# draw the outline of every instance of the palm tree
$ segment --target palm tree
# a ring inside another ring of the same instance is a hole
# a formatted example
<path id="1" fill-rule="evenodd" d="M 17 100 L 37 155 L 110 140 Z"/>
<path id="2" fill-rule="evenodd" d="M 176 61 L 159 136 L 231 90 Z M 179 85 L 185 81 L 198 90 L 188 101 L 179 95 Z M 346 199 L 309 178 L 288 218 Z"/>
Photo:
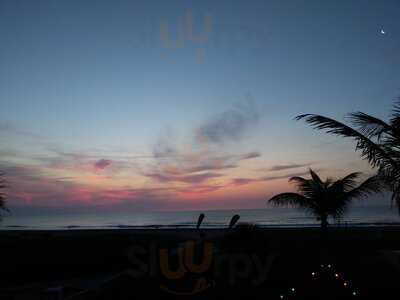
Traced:
<path id="1" fill-rule="evenodd" d="M 6 185 L 5 186 L 4 174 L 2 173 L 0 173 L 0 210 L 3 210 L 8 211 L 8 210 L 5 205 L 5 194 L 1 191 L 5 189 Z M 0 216 L 0 221 L 1 219 L 1 214 Z"/>
<path id="2" fill-rule="evenodd" d="M 392 202 L 396 203 L 400 214 L 400 97 L 398 102 L 394 105 L 388 123 L 382 120 L 362 112 L 351 113 L 347 115 L 351 124 L 353 127 L 324 116 L 313 114 L 306 114 L 297 116 L 295 120 L 304 120 L 314 128 L 320 130 L 324 130 L 328 133 L 344 137 L 352 138 L 356 143 L 356 151 L 361 151 L 361 157 L 369 162 L 371 166 L 378 168 L 378 174 L 387 187 L 392 193 Z"/>
<path id="3" fill-rule="evenodd" d="M 362 174 L 357 172 L 348 175 L 339 180 L 335 181 L 329 178 L 324 181 L 310 168 L 311 179 L 307 179 L 300 177 L 293 177 L 288 180 L 295 183 L 299 193 L 285 193 L 279 194 L 271 198 L 269 202 L 275 205 L 282 206 L 296 206 L 309 212 L 316 217 L 321 223 L 321 228 L 324 232 L 328 225 L 328 217 L 330 216 L 338 220 L 345 212 L 350 202 L 355 199 L 361 199 L 373 193 L 380 192 L 382 184 L 377 176 L 372 176 L 357 186 L 356 179 Z"/>

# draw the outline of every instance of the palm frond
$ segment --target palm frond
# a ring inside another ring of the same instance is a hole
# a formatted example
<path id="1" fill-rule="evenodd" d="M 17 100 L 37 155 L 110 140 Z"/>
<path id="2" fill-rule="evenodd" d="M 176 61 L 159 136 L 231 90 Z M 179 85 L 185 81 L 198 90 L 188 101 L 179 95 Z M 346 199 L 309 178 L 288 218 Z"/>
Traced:
<path id="1" fill-rule="evenodd" d="M 342 188 L 344 192 L 345 192 L 356 187 L 357 183 L 357 178 L 363 173 L 359 172 L 354 172 L 350 174 L 335 182 L 335 184 L 341 185 Z"/>
<path id="2" fill-rule="evenodd" d="M 294 182 L 299 185 L 302 184 L 308 184 L 308 182 L 309 180 L 302 177 L 296 176 L 292 177 L 289 180 L 289 182 Z"/>
<path id="3" fill-rule="evenodd" d="M 398 100 L 393 107 L 391 116 L 389 121 L 391 126 L 397 129 L 400 129 L 400 96 Z"/>
<path id="4" fill-rule="evenodd" d="M 311 199 L 317 197 L 319 192 L 320 191 L 319 186 L 315 185 L 312 180 L 308 179 L 303 179 L 305 178 L 295 176 L 289 179 L 289 182 L 294 182 L 299 193 L 304 196 Z"/>
<path id="5" fill-rule="evenodd" d="M 336 202 L 335 209 L 330 212 L 330 215 L 336 220 L 337 220 L 341 219 L 343 215 L 347 212 L 349 206 L 349 202 L 347 201 L 341 201 L 337 203 Z"/>
<path id="6" fill-rule="evenodd" d="M 300 194 L 296 193 L 283 193 L 276 195 L 267 201 L 274 205 L 279 206 L 299 206 L 303 207 L 307 205 L 309 201 L 306 197 Z"/>
<path id="7" fill-rule="evenodd" d="M 350 113 L 348 116 L 352 124 L 356 126 L 360 132 L 369 138 L 376 137 L 379 141 L 384 133 L 394 135 L 396 132 L 395 128 L 385 122 L 385 121 L 362 112 L 357 112 L 353 113 Z"/>
<path id="8" fill-rule="evenodd" d="M 324 185 L 323 184 L 323 183 L 319 176 L 310 168 L 309 170 L 311 177 L 314 182 L 320 186 Z"/>
<path id="9" fill-rule="evenodd" d="M 384 183 L 381 176 L 377 175 L 375 175 L 370 177 L 359 185 L 359 186 L 350 191 L 347 192 L 347 198 L 349 198 L 349 200 L 357 198 L 358 199 L 363 199 L 371 195 L 371 194 L 380 193 L 384 190 Z"/>
<path id="10" fill-rule="evenodd" d="M 366 136 L 354 129 L 344 124 L 333 119 L 318 115 L 312 114 L 303 114 L 305 115 L 300 115 L 295 118 L 297 120 L 304 120 L 314 128 L 320 130 L 324 130 L 328 133 L 341 136 L 346 137 L 352 138 L 356 140 L 356 150 L 360 150 L 363 158 L 368 160 L 373 167 L 378 165 L 385 164 L 399 165 L 396 161 L 392 160 L 392 159 L 380 145 L 375 143 Z"/>
<path id="11" fill-rule="evenodd" d="M 330 177 L 329 177 L 325 179 L 324 185 L 325 189 L 329 188 L 334 182 L 334 179 Z"/>

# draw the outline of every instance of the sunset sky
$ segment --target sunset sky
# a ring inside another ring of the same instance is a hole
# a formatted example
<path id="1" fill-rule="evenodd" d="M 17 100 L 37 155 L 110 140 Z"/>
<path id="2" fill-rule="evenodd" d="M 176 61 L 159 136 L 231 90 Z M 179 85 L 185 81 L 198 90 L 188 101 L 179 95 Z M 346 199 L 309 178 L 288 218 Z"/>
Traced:
<path id="1" fill-rule="evenodd" d="M 360 159 L 352 142 L 315 131 L 305 124 L 292 120 L 297 114 L 318 113 L 342 120 L 346 113 L 360 110 L 386 119 L 395 98 L 400 95 L 400 1 L 281 1 L 30 1 L 0 0 L 0 167 L 8 182 L 8 204 L 10 208 L 98 209 L 167 210 L 240 208 L 264 208 L 269 196 L 293 189 L 287 179 L 294 175 L 304 176 L 310 166 L 325 176 L 339 177 L 354 171 L 372 172 L 367 163 Z"/>

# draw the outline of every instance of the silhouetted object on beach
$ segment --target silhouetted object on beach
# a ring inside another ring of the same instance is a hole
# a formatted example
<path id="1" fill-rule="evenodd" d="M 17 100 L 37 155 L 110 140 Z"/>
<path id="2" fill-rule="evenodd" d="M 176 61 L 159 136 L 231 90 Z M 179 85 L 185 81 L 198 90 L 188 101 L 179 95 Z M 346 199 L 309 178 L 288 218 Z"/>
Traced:
<path id="1" fill-rule="evenodd" d="M 324 130 L 328 133 L 351 138 L 356 141 L 356 151 L 361 150 L 361 157 L 367 160 L 374 167 L 378 167 L 378 174 L 387 187 L 392 193 L 392 202 L 396 203 L 400 212 L 400 97 L 398 102 L 395 104 L 392 110 L 391 116 L 388 122 L 382 120 L 361 112 L 352 113 L 348 115 L 351 124 L 354 128 L 330 118 L 314 114 L 306 114 L 297 116 L 295 120 L 304 120 L 314 128 L 320 130 Z"/>
<path id="2" fill-rule="evenodd" d="M 196 229 L 199 229 L 205 216 L 203 213 L 201 213 L 198 218 L 197 225 L 196 224 Z"/>
<path id="3" fill-rule="evenodd" d="M 258 226 L 256 223 L 248 222 L 241 222 L 236 225 L 235 230 L 236 236 L 238 236 L 239 237 L 241 241 L 246 241 L 246 243 L 250 242 L 253 239 L 257 240 Z"/>
<path id="4" fill-rule="evenodd" d="M 296 184 L 299 193 L 285 193 L 279 194 L 271 198 L 268 202 L 281 206 L 291 206 L 298 207 L 307 211 L 316 217 L 321 223 L 322 231 L 327 229 L 329 215 L 335 219 L 339 219 L 345 212 L 350 202 L 355 199 L 361 199 L 373 193 L 381 192 L 382 184 L 377 175 L 369 178 L 358 186 L 356 180 L 362 173 L 352 173 L 339 180 L 335 181 L 329 178 L 323 181 L 320 178 L 314 171 L 310 169 L 311 180 L 300 177 L 292 177 L 289 181 Z"/>
<path id="5" fill-rule="evenodd" d="M 237 223 L 240 218 L 241 217 L 237 214 L 233 216 L 230 221 L 229 225 L 229 229 L 233 228 L 236 223 Z"/>
<path id="6" fill-rule="evenodd" d="M 6 187 L 4 176 L 4 174 L 2 173 L 0 173 L 0 210 L 9 211 L 6 206 L 5 203 L 6 194 L 2 192 Z M 0 216 L 0 221 L 1 219 L 1 214 Z"/>

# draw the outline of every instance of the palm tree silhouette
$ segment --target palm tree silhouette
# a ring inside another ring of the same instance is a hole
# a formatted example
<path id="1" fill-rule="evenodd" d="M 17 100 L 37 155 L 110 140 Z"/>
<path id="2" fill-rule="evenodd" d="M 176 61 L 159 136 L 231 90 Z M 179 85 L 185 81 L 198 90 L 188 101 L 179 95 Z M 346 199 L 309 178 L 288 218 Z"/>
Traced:
<path id="1" fill-rule="evenodd" d="M 389 121 L 387 122 L 362 112 L 351 113 L 347 115 L 351 124 L 353 127 L 324 116 L 313 114 L 306 114 L 297 116 L 295 120 L 304 120 L 314 128 L 320 130 L 324 130 L 328 133 L 344 137 L 352 138 L 356 143 L 356 151 L 361 151 L 361 157 L 369 162 L 371 166 L 378 168 L 378 174 L 387 187 L 392 193 L 392 202 L 396 203 L 400 213 L 400 97 L 399 100 L 393 107 Z"/>
<path id="2" fill-rule="evenodd" d="M 372 176 L 357 186 L 356 179 L 362 174 L 357 172 L 348 175 L 339 180 L 335 181 L 329 178 L 324 181 L 310 168 L 311 179 L 307 179 L 300 177 L 293 177 L 288 180 L 296 184 L 299 193 L 285 193 L 279 194 L 271 198 L 269 202 L 275 205 L 282 206 L 296 206 L 309 212 L 316 217 L 321 223 L 321 228 L 324 232 L 327 229 L 329 216 L 338 219 L 344 214 L 351 200 L 364 198 L 370 194 L 380 192 L 382 184 L 379 176 Z"/>
<path id="3" fill-rule="evenodd" d="M 6 209 L 5 201 L 6 195 L 1 191 L 4 190 L 6 187 L 5 183 L 4 174 L 2 173 L 0 173 L 0 210 L 3 210 L 8 211 L 7 207 Z M 0 216 L 0 221 L 1 219 L 1 214 Z"/>

